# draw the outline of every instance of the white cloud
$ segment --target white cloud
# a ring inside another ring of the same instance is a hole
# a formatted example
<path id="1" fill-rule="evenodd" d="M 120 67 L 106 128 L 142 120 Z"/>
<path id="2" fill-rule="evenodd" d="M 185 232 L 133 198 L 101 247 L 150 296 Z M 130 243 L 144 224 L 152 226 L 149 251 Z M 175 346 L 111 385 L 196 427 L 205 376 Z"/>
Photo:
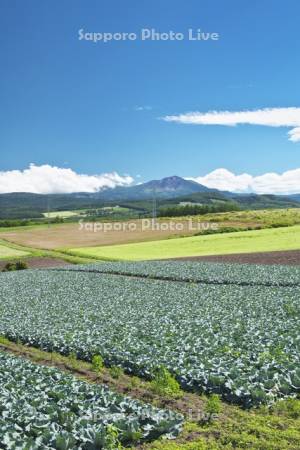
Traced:
<path id="1" fill-rule="evenodd" d="M 219 168 L 206 175 L 193 178 L 189 178 L 199 183 L 211 188 L 239 193 L 252 193 L 250 192 L 261 194 L 287 194 L 300 193 L 300 168 L 284 172 L 282 174 L 274 173 L 266 173 L 262 175 L 255 176 L 245 173 L 237 175 L 224 168 Z"/>
<path id="2" fill-rule="evenodd" d="M 117 186 L 127 186 L 132 184 L 134 180 L 131 176 L 127 175 L 122 176 L 115 172 L 96 175 L 79 174 L 68 168 L 63 168 L 47 165 L 38 166 L 31 164 L 28 168 L 22 171 L 18 170 L 4 171 L 0 172 L 0 193 L 15 192 L 27 192 L 44 194 L 51 193 L 96 192 L 108 188 L 113 188 Z M 293 170 L 287 171 L 281 174 L 275 173 L 267 173 L 257 176 L 253 176 L 247 173 L 239 174 L 235 174 L 224 168 L 219 168 L 205 175 L 194 178 L 188 178 L 206 186 L 212 188 L 240 193 L 277 194 L 287 194 L 300 193 L 300 168 Z"/>
<path id="3" fill-rule="evenodd" d="M 293 128 L 288 132 L 289 140 L 296 142 L 300 142 L 300 108 L 296 107 L 289 107 L 287 108 L 269 108 L 256 110 L 232 112 L 228 111 L 212 111 L 204 113 L 198 112 L 190 112 L 183 114 L 162 117 L 165 121 L 185 124 L 208 125 L 212 125 L 235 126 L 240 124 L 257 125 L 272 127 L 284 127 Z"/>
<path id="4" fill-rule="evenodd" d="M 290 136 L 289 139 L 290 140 L 294 142 L 296 142 L 300 141 L 300 127 L 296 127 L 298 128 L 295 128 L 289 131 L 288 134 Z"/>
<path id="5" fill-rule="evenodd" d="M 91 192 L 95 192 L 107 188 L 113 188 L 117 186 L 129 185 L 133 182 L 133 178 L 128 175 L 122 176 L 115 172 L 96 175 L 79 174 L 69 168 L 63 168 L 47 165 L 38 166 L 31 164 L 28 169 L 22 171 L 18 170 L 4 171 L 0 172 L 0 193 L 17 192 L 27 192 L 44 194 L 53 193 Z"/>
<path id="6" fill-rule="evenodd" d="M 152 109 L 152 107 L 148 105 L 142 105 L 140 106 L 135 106 L 135 111 L 151 111 Z"/>

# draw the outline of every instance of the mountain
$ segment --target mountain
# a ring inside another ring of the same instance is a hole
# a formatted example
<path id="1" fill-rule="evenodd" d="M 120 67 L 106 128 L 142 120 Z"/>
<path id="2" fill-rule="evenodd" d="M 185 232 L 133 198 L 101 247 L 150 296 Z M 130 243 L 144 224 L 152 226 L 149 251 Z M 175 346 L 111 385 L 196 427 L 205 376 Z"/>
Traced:
<path id="1" fill-rule="evenodd" d="M 292 196 L 284 195 L 260 194 L 250 193 L 244 194 L 238 193 L 222 192 L 226 197 L 236 202 L 240 205 L 242 209 L 256 209 L 279 208 L 296 208 L 300 207 L 300 196 L 297 198 Z"/>
<path id="2" fill-rule="evenodd" d="M 300 194 L 287 196 L 248 194 L 239 194 L 211 189 L 190 180 L 186 180 L 178 176 L 172 176 L 158 180 L 154 180 L 134 186 L 111 188 L 93 193 L 80 192 L 69 194 L 55 194 L 47 195 L 27 193 L 16 193 L 0 194 L 0 219 L 41 218 L 48 208 L 53 211 L 100 208 L 104 206 L 122 205 L 144 213 L 151 210 L 154 196 L 159 206 L 173 206 L 182 202 L 210 204 L 234 202 L 242 209 L 287 208 L 295 208 L 300 207 Z"/>
<path id="3" fill-rule="evenodd" d="M 300 193 L 298 194 L 293 194 L 288 196 L 289 198 L 295 201 L 300 202 Z M 282 196 L 285 197 L 287 196 Z"/>
<path id="4" fill-rule="evenodd" d="M 167 199 L 200 192 L 207 192 L 214 191 L 196 182 L 184 179 L 178 176 L 171 176 L 158 180 L 154 180 L 138 185 L 127 187 L 119 187 L 112 189 L 108 189 L 92 195 L 93 196 L 104 201 L 142 200 L 152 199 L 154 196 L 158 199 Z"/>
<path id="5" fill-rule="evenodd" d="M 80 192 L 69 194 L 53 194 L 47 195 L 28 193 L 14 193 L 0 194 L 0 219 L 5 219 L 14 218 L 18 219 L 25 218 L 41 218 L 48 208 L 52 211 L 97 208 L 110 204 L 120 204 L 124 202 L 139 202 L 152 201 L 154 195 L 157 200 L 170 199 L 185 195 L 189 195 L 195 193 L 207 193 L 212 190 L 195 182 L 186 180 L 177 176 L 172 176 L 158 180 L 154 180 L 138 185 L 127 187 L 110 188 L 105 190 L 93 193 Z M 137 209 L 144 210 L 143 205 L 138 204 Z"/>

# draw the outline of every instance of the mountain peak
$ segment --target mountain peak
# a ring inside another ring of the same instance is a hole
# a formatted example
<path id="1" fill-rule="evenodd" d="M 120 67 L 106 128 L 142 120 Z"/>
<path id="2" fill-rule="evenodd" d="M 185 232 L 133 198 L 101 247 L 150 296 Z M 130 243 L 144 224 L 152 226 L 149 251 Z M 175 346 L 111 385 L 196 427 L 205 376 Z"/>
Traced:
<path id="1" fill-rule="evenodd" d="M 195 193 L 208 192 L 213 190 L 193 181 L 185 179 L 174 174 L 173 176 L 167 177 L 157 180 L 153 180 L 140 184 L 127 187 L 119 187 L 100 192 L 95 195 L 104 200 L 139 200 L 152 199 L 154 195 L 158 198 L 163 198 L 165 199 L 178 197 Z"/>
<path id="2" fill-rule="evenodd" d="M 174 175 L 175 176 L 166 177 L 159 180 L 152 180 L 144 184 L 145 187 L 162 189 L 176 189 L 186 185 L 186 180 L 178 176 Z"/>

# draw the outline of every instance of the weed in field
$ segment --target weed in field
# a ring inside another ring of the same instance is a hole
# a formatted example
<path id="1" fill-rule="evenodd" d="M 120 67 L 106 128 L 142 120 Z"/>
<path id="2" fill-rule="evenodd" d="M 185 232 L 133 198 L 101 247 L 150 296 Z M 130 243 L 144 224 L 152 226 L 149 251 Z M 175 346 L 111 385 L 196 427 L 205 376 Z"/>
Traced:
<path id="1" fill-rule="evenodd" d="M 217 394 L 211 394 L 213 395 L 209 396 L 204 410 L 208 419 L 208 421 L 212 421 L 214 417 L 220 413 L 222 408 L 221 400 Z"/>
<path id="2" fill-rule="evenodd" d="M 132 376 L 130 382 L 130 388 L 133 389 L 137 388 L 140 384 L 140 379 L 136 376 Z"/>
<path id="3" fill-rule="evenodd" d="M 110 450 L 122 450 L 122 446 L 120 441 L 119 440 L 119 431 L 117 427 L 113 425 L 107 425 L 105 432 L 106 436 L 105 437 L 105 441 L 104 446 L 105 444 L 105 449 Z"/>
<path id="4" fill-rule="evenodd" d="M 119 379 L 120 377 L 123 373 L 123 372 L 122 368 L 121 368 L 117 366 L 112 366 L 110 369 L 110 375 L 115 379 Z"/>
<path id="5" fill-rule="evenodd" d="M 5 346 L 10 344 L 10 341 L 6 338 L 4 336 L 0 336 L 0 344 L 5 345 Z"/>
<path id="6" fill-rule="evenodd" d="M 94 355 L 92 359 L 92 366 L 95 373 L 99 375 L 101 373 L 104 366 L 104 362 L 102 357 L 99 355 Z"/>
<path id="7" fill-rule="evenodd" d="M 77 369 L 79 366 L 79 362 L 77 358 L 77 356 L 75 352 L 71 352 L 69 356 L 68 355 L 68 359 L 71 364 L 72 368 Z"/>
<path id="8" fill-rule="evenodd" d="M 15 266 L 16 270 L 23 270 L 28 269 L 28 265 L 25 261 L 19 260 L 21 261 L 17 261 L 15 264 Z"/>
<path id="9" fill-rule="evenodd" d="M 173 397 L 180 397 L 183 393 L 180 388 L 180 386 L 177 381 L 165 367 L 161 366 L 156 369 L 154 378 L 151 384 L 153 392 L 161 395 L 165 395 Z"/>
<path id="10" fill-rule="evenodd" d="M 8 262 L 4 267 L 2 271 L 4 272 L 16 270 L 15 268 L 15 264 L 11 262 Z"/>
<path id="11" fill-rule="evenodd" d="M 2 272 L 8 272 L 18 270 L 23 270 L 28 269 L 28 264 L 24 261 L 20 261 L 22 260 L 15 262 L 8 262 L 4 267 L 2 270 Z"/>

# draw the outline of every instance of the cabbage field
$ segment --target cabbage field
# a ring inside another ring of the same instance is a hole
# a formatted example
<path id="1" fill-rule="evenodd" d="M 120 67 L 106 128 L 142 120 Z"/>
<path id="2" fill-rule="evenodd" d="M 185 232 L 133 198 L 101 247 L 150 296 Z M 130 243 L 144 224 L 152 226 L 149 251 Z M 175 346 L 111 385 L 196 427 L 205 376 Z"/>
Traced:
<path id="1" fill-rule="evenodd" d="M 80 270 L 53 270 L 25 271 L 21 273 L 5 273 L 0 275 L 0 334 L 14 340 L 49 351 L 56 351 L 66 355 L 76 353 L 78 358 L 90 361 L 95 354 L 101 354 L 107 366 L 116 365 L 121 367 L 127 372 L 151 379 L 157 366 L 163 365 L 175 376 L 184 389 L 207 393 L 216 392 L 226 400 L 247 407 L 263 404 L 270 404 L 277 399 L 297 395 L 300 390 L 300 289 L 297 269 L 246 267 L 217 264 L 163 263 L 145 263 L 123 267 L 118 264 L 76 267 Z M 128 276 L 103 273 L 106 266 L 110 272 L 126 271 L 136 276 Z M 154 279 L 164 276 L 182 281 Z M 198 282 L 183 282 L 182 278 Z M 140 278 L 140 274 L 153 278 Z"/>
<path id="2" fill-rule="evenodd" d="M 110 392 L 106 387 L 99 385 L 93 385 L 79 380 L 56 369 L 39 366 L 19 358 L 0 353 L 0 447 L 8 449 L 26 449 L 31 450 L 46 449 L 98 449 L 102 448 L 117 449 L 118 443 L 131 444 L 138 440 L 152 440 L 163 434 L 168 437 L 175 437 L 180 430 L 182 419 L 170 411 L 164 411 L 120 395 Z"/>

